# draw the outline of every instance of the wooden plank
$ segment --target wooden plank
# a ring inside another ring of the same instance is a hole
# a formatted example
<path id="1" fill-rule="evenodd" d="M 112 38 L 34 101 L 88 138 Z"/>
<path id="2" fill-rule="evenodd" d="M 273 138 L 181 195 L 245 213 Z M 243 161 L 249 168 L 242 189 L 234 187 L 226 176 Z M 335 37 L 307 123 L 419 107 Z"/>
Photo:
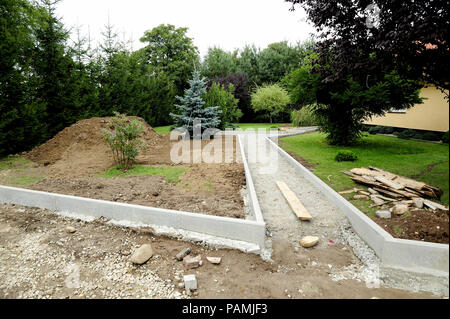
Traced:
<path id="1" fill-rule="evenodd" d="M 380 187 L 374 187 L 374 191 L 375 190 L 379 192 L 389 196 L 393 198 L 397 198 L 397 199 L 402 197 L 402 195 L 400 194 L 395 193 L 384 189 Z"/>
<path id="2" fill-rule="evenodd" d="M 356 175 L 350 172 L 351 171 L 342 170 L 341 172 L 349 176 L 353 177 Z"/>
<path id="3" fill-rule="evenodd" d="M 284 182 L 280 181 L 276 181 L 276 183 L 289 205 L 293 211 L 297 216 L 300 220 L 310 220 L 313 218 L 303 205 L 295 194 Z"/>
<path id="4" fill-rule="evenodd" d="M 433 209 L 434 210 L 436 208 L 441 210 L 448 211 L 448 208 L 438 203 L 430 201 L 431 200 L 424 200 L 424 204 Z"/>
<path id="5" fill-rule="evenodd" d="M 381 176 L 375 176 L 375 179 L 380 182 L 388 186 L 397 190 L 399 190 L 404 189 L 404 185 L 402 185 L 393 181 L 388 179 L 388 178 Z"/>
<path id="6" fill-rule="evenodd" d="M 392 180 L 394 181 L 405 186 L 409 188 L 411 188 L 417 191 L 419 191 L 425 187 L 426 185 L 426 183 L 416 181 L 402 176 L 397 176 Z"/>
<path id="7" fill-rule="evenodd" d="M 348 194 L 357 192 L 362 190 L 363 189 L 354 188 L 352 189 L 338 192 L 340 193 L 338 194 Z"/>
<path id="8" fill-rule="evenodd" d="M 371 166 L 369 166 L 369 169 L 373 171 L 375 171 L 386 177 L 391 180 L 394 178 L 398 176 L 399 175 L 394 174 L 384 170 Z"/>

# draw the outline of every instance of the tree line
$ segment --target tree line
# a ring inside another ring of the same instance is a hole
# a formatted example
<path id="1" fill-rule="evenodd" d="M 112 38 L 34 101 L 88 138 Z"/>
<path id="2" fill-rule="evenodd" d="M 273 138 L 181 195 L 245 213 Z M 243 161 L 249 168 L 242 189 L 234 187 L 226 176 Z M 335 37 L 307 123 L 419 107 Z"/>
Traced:
<path id="1" fill-rule="evenodd" d="M 205 97 L 208 106 L 221 101 L 230 107 L 223 112 L 229 116 L 220 124 L 223 128 L 233 121 L 266 121 L 266 114 L 258 115 L 251 107 L 250 94 L 259 86 L 276 82 L 299 66 L 312 49 L 312 41 L 291 46 L 286 42 L 273 43 L 263 50 L 251 45 L 231 53 L 216 47 L 210 48 L 202 62 L 197 48 L 187 34 L 188 28 L 177 28 L 172 25 L 161 25 L 145 32 L 139 40 L 146 45 L 138 50 L 132 50 L 127 42 L 120 40 L 113 26 L 108 22 L 104 28 L 100 45 L 94 45 L 89 35 L 84 35 L 77 27 L 71 34 L 56 14 L 57 0 L 42 0 L 38 2 L 26 0 L 5 0 L 0 3 L 0 124 L 0 155 L 6 155 L 26 150 L 49 139 L 61 130 L 79 120 L 96 116 L 109 116 L 116 112 L 143 117 L 151 126 L 168 125 L 174 123 L 169 113 L 176 112 L 176 96 L 182 96 L 194 71 L 198 70 L 206 78 L 209 95 Z M 288 113 L 280 113 L 281 117 L 288 118 Z"/>

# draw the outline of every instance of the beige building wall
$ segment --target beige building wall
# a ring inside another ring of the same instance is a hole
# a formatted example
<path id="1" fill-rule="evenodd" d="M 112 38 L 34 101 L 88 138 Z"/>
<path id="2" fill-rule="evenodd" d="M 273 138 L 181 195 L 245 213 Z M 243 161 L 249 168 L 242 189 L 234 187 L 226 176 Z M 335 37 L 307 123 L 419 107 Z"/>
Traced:
<path id="1" fill-rule="evenodd" d="M 434 87 L 428 87 L 421 90 L 421 97 L 427 97 L 423 104 L 419 104 L 403 112 L 389 112 L 384 116 L 373 117 L 371 121 L 366 121 L 365 124 L 406 128 L 435 131 L 445 132 L 449 130 L 449 102 L 443 97 L 446 95 Z"/>

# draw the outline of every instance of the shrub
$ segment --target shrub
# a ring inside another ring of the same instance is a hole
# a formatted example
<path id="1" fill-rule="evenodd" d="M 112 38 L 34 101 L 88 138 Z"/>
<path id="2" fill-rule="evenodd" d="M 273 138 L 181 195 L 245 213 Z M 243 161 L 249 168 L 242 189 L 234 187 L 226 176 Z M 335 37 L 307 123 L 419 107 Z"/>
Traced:
<path id="1" fill-rule="evenodd" d="M 223 130 L 228 127 L 232 127 L 232 123 L 238 122 L 239 118 L 243 115 L 241 111 L 238 107 L 239 100 L 234 96 L 234 91 L 235 89 L 233 84 L 226 85 L 219 84 L 214 82 L 210 87 L 203 97 L 205 102 L 205 107 L 218 106 L 221 111 L 220 118 L 220 123 L 219 128 Z"/>
<path id="2" fill-rule="evenodd" d="M 371 134 L 377 134 L 381 133 L 382 127 L 380 126 L 373 126 L 369 128 L 368 132 Z"/>
<path id="3" fill-rule="evenodd" d="M 392 134 L 394 133 L 394 129 L 395 128 L 386 126 L 384 127 L 383 128 L 383 134 Z"/>
<path id="4" fill-rule="evenodd" d="M 346 161 L 356 161 L 357 159 L 357 155 L 350 151 L 341 151 L 335 156 L 335 160 L 339 162 Z"/>
<path id="5" fill-rule="evenodd" d="M 405 139 L 415 138 L 415 137 L 417 133 L 415 130 L 411 129 L 407 129 L 402 131 L 397 134 L 398 138 Z"/>
<path id="6" fill-rule="evenodd" d="M 295 110 L 291 112 L 291 121 L 293 126 L 314 126 L 318 125 L 318 121 L 313 109 L 313 105 L 306 105 L 299 110 Z"/>
<path id="7" fill-rule="evenodd" d="M 443 143 L 444 143 L 448 144 L 449 142 L 449 131 L 447 131 L 442 137 L 441 139 Z"/>
<path id="8" fill-rule="evenodd" d="M 426 132 L 422 134 L 422 138 L 423 140 L 432 141 L 437 141 L 441 140 L 442 135 L 441 133 L 433 132 Z"/>
<path id="9" fill-rule="evenodd" d="M 278 125 L 273 125 L 269 127 L 271 128 L 269 129 L 275 129 L 279 131 L 280 129 Z"/>
<path id="10" fill-rule="evenodd" d="M 129 120 L 125 115 L 115 112 L 115 116 L 108 122 L 109 127 L 112 131 L 103 128 L 104 139 L 111 149 L 115 163 L 119 169 L 128 170 L 134 162 L 140 150 L 143 145 L 140 139 L 143 129 L 142 123 L 137 120 Z"/>

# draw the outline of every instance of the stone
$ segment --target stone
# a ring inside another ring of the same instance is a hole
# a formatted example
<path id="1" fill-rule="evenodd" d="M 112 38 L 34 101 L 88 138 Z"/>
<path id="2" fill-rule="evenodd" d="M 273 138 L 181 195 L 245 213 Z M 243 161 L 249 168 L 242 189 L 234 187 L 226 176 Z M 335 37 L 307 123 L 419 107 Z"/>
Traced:
<path id="1" fill-rule="evenodd" d="M 210 263 L 215 264 L 217 265 L 221 263 L 221 257 L 206 257 L 206 258 Z"/>
<path id="2" fill-rule="evenodd" d="M 188 291 L 195 290 L 198 288 L 197 281 L 195 275 L 184 275 L 183 280 L 184 278 L 184 286 L 187 292 Z"/>
<path id="3" fill-rule="evenodd" d="M 176 255 L 176 259 L 179 261 L 182 261 L 184 257 L 188 255 L 189 253 L 190 255 L 191 249 L 189 248 L 187 248 L 181 251 Z"/>
<path id="4" fill-rule="evenodd" d="M 413 198 L 413 202 L 415 206 L 416 207 L 420 209 L 422 209 L 424 205 L 424 200 L 421 198 Z"/>
<path id="5" fill-rule="evenodd" d="M 358 200 L 369 200 L 369 197 L 365 195 L 355 195 L 354 197 L 353 195 L 353 199 Z"/>
<path id="6" fill-rule="evenodd" d="M 69 233 L 75 233 L 76 231 L 76 229 L 75 228 L 71 226 L 67 226 L 66 228 L 66 232 Z"/>
<path id="7" fill-rule="evenodd" d="M 153 255 L 153 250 L 151 245 L 149 244 L 144 244 L 134 251 L 130 258 L 130 261 L 135 264 L 141 265 L 148 261 Z"/>
<path id="8" fill-rule="evenodd" d="M 318 242 L 319 241 L 319 237 L 315 236 L 304 236 L 300 241 L 301 246 L 307 248 L 315 246 Z"/>
<path id="9" fill-rule="evenodd" d="M 183 263 L 188 269 L 197 268 L 202 265 L 202 262 L 201 255 L 195 256 L 197 257 L 192 257 L 188 255 L 183 258 Z"/>
<path id="10" fill-rule="evenodd" d="M 391 212 L 387 210 L 379 210 L 376 212 L 376 216 L 383 219 L 390 219 L 391 217 Z"/>
<path id="11" fill-rule="evenodd" d="M 370 197 L 373 202 L 377 205 L 381 205 L 380 206 L 384 204 L 385 202 L 385 201 L 378 197 L 374 195 L 371 195 Z"/>
<path id="12" fill-rule="evenodd" d="M 407 205 L 403 204 L 398 204 L 393 207 L 392 212 L 397 215 L 402 215 L 406 213 L 409 209 L 409 207 Z"/>

